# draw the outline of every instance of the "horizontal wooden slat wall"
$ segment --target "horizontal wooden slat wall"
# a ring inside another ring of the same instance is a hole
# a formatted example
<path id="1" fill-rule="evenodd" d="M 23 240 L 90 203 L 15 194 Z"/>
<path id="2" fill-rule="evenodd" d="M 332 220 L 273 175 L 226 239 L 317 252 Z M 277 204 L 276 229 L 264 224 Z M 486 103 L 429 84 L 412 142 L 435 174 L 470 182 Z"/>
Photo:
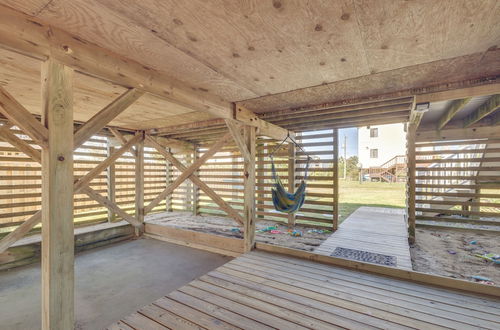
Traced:
<path id="1" fill-rule="evenodd" d="M 296 140 L 305 150 L 312 159 L 309 166 L 309 176 L 307 180 L 306 201 L 302 207 L 295 215 L 295 223 L 327 227 L 332 228 L 335 218 L 334 210 L 335 194 L 334 158 L 336 145 L 334 130 L 316 131 L 297 133 Z M 277 142 L 266 138 L 259 138 L 257 146 L 257 182 L 256 186 L 257 192 L 257 213 L 258 217 L 269 220 L 288 222 L 288 215 L 274 210 L 271 191 L 273 184 L 270 155 L 277 146 Z M 284 185 L 288 186 L 288 147 L 286 144 L 275 153 L 274 158 L 277 171 Z M 295 174 L 295 186 L 299 185 L 305 174 L 306 154 L 296 147 Z"/>
<path id="2" fill-rule="evenodd" d="M 180 186 L 176 188 L 172 194 L 166 198 L 167 201 L 170 206 L 168 208 L 169 211 L 194 211 L 193 194 L 193 183 L 189 180 L 184 181 Z M 167 162 L 168 172 L 166 180 L 170 183 L 172 182 L 182 173 L 177 169 L 171 164 Z M 192 153 L 183 154 L 181 155 L 179 154 L 173 155 L 186 166 L 189 166 L 193 161 L 194 154 Z"/>
<path id="3" fill-rule="evenodd" d="M 336 145 L 333 129 L 317 132 L 305 132 L 297 135 L 297 141 L 305 147 L 307 152 L 313 159 L 310 164 L 306 202 L 302 208 L 296 215 L 296 223 L 312 225 L 331 228 L 335 219 L 334 210 L 334 156 Z M 243 159 L 238 149 L 234 144 L 230 144 L 219 152 L 202 166 L 199 173 L 200 178 L 206 183 L 236 210 L 242 211 L 243 205 Z M 271 189 L 273 184 L 269 154 L 277 145 L 277 141 L 262 137 L 258 137 L 257 141 L 256 180 L 256 203 L 258 220 L 270 220 L 288 223 L 288 215 L 280 212 L 275 211 L 272 201 Z M 284 186 L 288 184 L 288 149 L 286 145 L 275 154 L 275 163 Z M 198 211 L 202 214 L 209 215 L 227 215 L 205 194 L 200 191 Z M 306 161 L 306 155 L 297 148 L 296 153 L 296 185 L 298 186 L 304 175 L 304 169 Z M 198 150 L 201 156 L 212 141 L 200 143 Z"/>
<path id="4" fill-rule="evenodd" d="M 38 211 L 41 207 L 41 166 L 36 162 L 4 141 L 0 141 L 0 237 L 22 224 L 26 218 Z M 135 182 L 135 157 L 128 151 L 115 162 L 115 202 L 128 213 L 134 214 Z M 75 179 L 81 177 L 107 157 L 107 137 L 96 135 L 87 141 L 78 149 L 74 153 L 74 169 Z M 145 200 L 146 204 L 166 187 L 166 168 L 164 158 L 152 149 L 145 148 Z M 108 210 L 84 194 L 75 194 L 74 221 L 77 226 L 94 224 L 108 221 Z M 107 173 L 104 171 L 89 183 L 92 188 L 104 196 L 108 197 Z M 11 131 L 32 145 L 36 149 L 40 149 L 29 138 L 16 129 Z M 153 211 L 164 211 L 166 206 L 164 201 L 157 206 Z M 37 226 L 33 231 L 39 231 L 41 226 Z"/>
<path id="5" fill-rule="evenodd" d="M 500 226 L 500 132 L 499 137 L 495 139 L 490 138 L 455 141 L 421 141 L 416 144 L 416 178 L 415 185 L 417 226 L 450 226 L 475 229 L 491 229 L 495 226 Z"/>
<path id="6" fill-rule="evenodd" d="M 222 150 L 218 152 L 203 165 L 198 173 L 199 177 L 232 207 L 242 213 L 243 207 L 243 169 L 244 161 L 237 146 L 232 142 L 227 144 Z M 226 213 L 219 208 L 203 191 L 199 191 L 198 211 L 200 214 L 213 215 L 226 215 Z M 198 145 L 198 154 L 201 157 L 213 143 L 211 140 Z"/>
<path id="7" fill-rule="evenodd" d="M 12 230 L 41 208 L 41 166 L 5 142 L 0 142 L 0 236 Z M 311 162 L 306 202 L 296 216 L 297 223 L 331 227 L 334 217 L 334 191 L 333 160 L 336 143 L 332 130 L 311 133 L 305 132 L 298 135 L 297 140 L 304 145 L 307 151 L 313 158 Z M 232 141 L 203 165 L 196 174 L 230 205 L 237 210 L 242 211 L 243 205 L 243 160 L 236 145 Z M 262 219 L 287 222 L 287 215 L 275 211 L 271 199 L 271 189 L 272 183 L 269 154 L 276 141 L 263 138 L 257 140 L 257 179 L 256 190 L 257 216 Z M 216 215 L 227 215 L 206 194 L 195 187 L 188 179 L 152 211 L 191 211 L 197 214 Z M 177 178 L 180 172 L 153 149 L 145 148 L 145 205 L 149 204 L 166 186 Z M 127 213 L 133 214 L 135 193 L 135 158 L 132 152 L 127 152 L 115 162 L 114 172 L 115 203 Z M 93 137 L 80 148 L 75 151 L 75 178 L 81 177 L 107 157 L 107 137 L 98 135 Z M 75 225 L 86 225 L 109 221 L 108 210 L 83 194 L 76 194 L 75 199 Z M 196 153 L 177 154 L 174 156 L 187 166 L 193 162 L 195 157 L 200 157 L 214 143 L 214 139 L 198 142 Z M 89 186 L 108 198 L 107 169 L 93 180 Z M 306 157 L 302 151 L 296 149 L 296 186 L 303 177 Z M 288 160 L 278 154 L 275 159 L 284 184 L 288 184 Z M 39 148 L 19 131 L 13 130 L 20 137 L 26 140 L 34 147 Z M 287 157 L 287 152 L 285 148 L 280 154 Z"/>

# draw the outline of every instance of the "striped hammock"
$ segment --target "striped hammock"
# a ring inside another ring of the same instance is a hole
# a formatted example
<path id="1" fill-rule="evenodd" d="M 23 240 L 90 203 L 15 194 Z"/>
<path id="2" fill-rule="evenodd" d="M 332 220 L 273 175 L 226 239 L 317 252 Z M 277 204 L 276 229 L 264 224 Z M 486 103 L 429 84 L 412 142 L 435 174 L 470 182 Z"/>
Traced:
<path id="1" fill-rule="evenodd" d="M 272 191 L 272 198 L 274 206 L 277 211 L 285 213 L 292 214 L 298 211 L 305 201 L 306 193 L 306 184 L 303 179 L 297 189 L 293 194 L 286 191 L 275 169 L 274 163 L 272 163 L 272 175 L 275 182 Z"/>

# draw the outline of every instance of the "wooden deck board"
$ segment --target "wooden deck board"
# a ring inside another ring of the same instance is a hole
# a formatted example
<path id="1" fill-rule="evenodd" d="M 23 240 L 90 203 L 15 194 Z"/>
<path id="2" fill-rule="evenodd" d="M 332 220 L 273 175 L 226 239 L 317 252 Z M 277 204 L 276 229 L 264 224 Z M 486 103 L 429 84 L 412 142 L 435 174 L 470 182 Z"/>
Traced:
<path id="1" fill-rule="evenodd" d="M 372 207 L 360 207 L 341 223 L 338 230 L 334 233 L 318 247 L 313 252 L 324 255 L 331 255 L 337 247 L 341 247 L 393 256 L 397 259 L 396 268 L 411 270 L 412 266 L 407 233 L 407 228 L 403 211 L 399 209 Z"/>
<path id="2" fill-rule="evenodd" d="M 339 328 L 362 329 L 380 328 L 393 329 L 420 328 L 430 329 L 449 328 L 472 329 L 477 328 L 498 329 L 500 300 L 495 298 L 430 286 L 315 262 L 285 255 L 258 251 L 253 251 L 239 257 L 134 313 L 111 325 L 108 329 L 130 329 L 199 328 L 217 329 L 222 328 L 264 329 L 269 328 L 294 329 L 308 328 L 315 329 L 332 329 Z"/>

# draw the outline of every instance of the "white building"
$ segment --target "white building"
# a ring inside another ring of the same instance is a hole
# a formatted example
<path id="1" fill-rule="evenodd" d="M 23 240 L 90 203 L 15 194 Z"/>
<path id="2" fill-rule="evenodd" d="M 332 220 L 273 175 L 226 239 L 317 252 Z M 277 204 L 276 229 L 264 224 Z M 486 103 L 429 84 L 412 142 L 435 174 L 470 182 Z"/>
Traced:
<path id="1" fill-rule="evenodd" d="M 403 123 L 395 123 L 397 124 L 378 125 L 358 128 L 358 151 L 359 163 L 361 168 L 379 167 L 396 156 L 403 156 L 406 152 L 406 135 Z"/>

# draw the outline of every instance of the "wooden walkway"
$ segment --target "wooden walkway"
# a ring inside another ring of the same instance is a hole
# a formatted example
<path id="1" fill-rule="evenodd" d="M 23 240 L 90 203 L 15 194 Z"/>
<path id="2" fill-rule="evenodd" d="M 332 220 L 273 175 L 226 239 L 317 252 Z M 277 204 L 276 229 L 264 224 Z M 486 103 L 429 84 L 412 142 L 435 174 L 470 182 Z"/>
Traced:
<path id="1" fill-rule="evenodd" d="M 412 266 L 408 241 L 407 226 L 404 217 L 404 210 L 378 207 L 360 207 L 341 223 L 338 230 L 334 233 L 313 252 L 324 255 L 331 255 L 337 247 L 340 247 L 388 255 L 396 257 L 396 268 L 411 270 Z"/>
<path id="2" fill-rule="evenodd" d="M 407 329 L 411 328 L 426 329 L 453 328 L 460 329 L 478 328 L 497 329 L 500 321 L 500 300 L 492 298 L 424 285 L 356 271 L 279 254 L 254 251 L 239 257 L 113 324 L 108 329 L 241 329 L 335 329 L 339 328 L 360 329 Z"/>

